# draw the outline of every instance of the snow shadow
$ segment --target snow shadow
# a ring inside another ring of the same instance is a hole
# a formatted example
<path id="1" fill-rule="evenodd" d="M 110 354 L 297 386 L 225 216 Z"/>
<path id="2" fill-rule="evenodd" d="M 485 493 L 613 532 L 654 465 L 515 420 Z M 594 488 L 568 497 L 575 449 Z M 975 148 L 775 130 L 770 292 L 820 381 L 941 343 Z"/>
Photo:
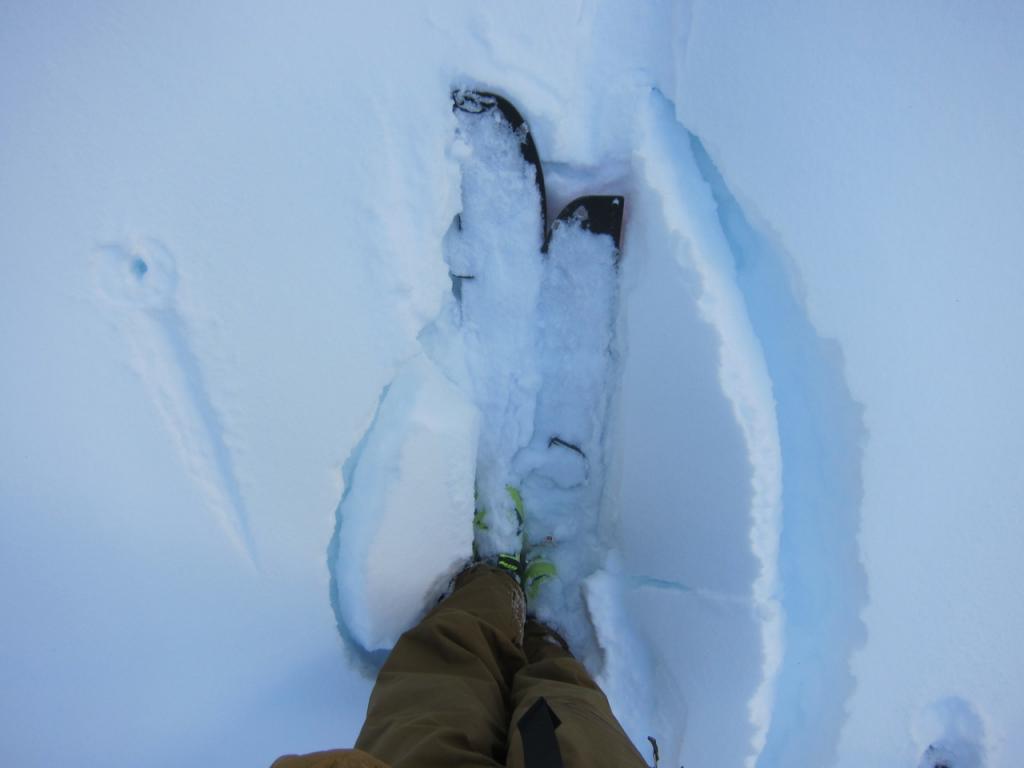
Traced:
<path id="1" fill-rule="evenodd" d="M 842 351 L 837 341 L 821 337 L 808 317 L 793 262 L 772 233 L 751 223 L 697 136 L 690 135 L 695 160 L 714 197 L 721 226 L 734 258 L 738 284 L 767 363 L 775 399 L 782 456 L 782 517 L 778 561 L 782 605 L 785 616 L 785 650 L 777 677 L 771 727 L 758 766 L 825 765 L 833 763 L 845 714 L 844 707 L 856 684 L 849 665 L 852 654 L 867 640 L 860 614 L 867 602 L 867 582 L 858 547 L 862 485 L 862 453 L 866 435 L 862 406 L 853 399 L 845 377 Z"/>

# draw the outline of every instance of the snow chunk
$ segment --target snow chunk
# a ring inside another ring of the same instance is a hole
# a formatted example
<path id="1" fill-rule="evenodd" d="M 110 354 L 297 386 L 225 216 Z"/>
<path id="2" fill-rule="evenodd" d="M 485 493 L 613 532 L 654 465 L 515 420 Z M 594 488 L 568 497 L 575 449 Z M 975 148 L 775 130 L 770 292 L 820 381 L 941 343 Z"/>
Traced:
<path id="1" fill-rule="evenodd" d="M 620 512 L 617 529 L 624 569 L 635 588 L 627 594 L 634 629 L 650 646 L 659 681 L 675 678 L 689 705 L 684 734 L 677 720 L 658 735 L 670 757 L 682 739 L 685 764 L 752 764 L 763 747 L 772 716 L 773 686 L 782 653 L 782 616 L 776 595 L 782 460 L 771 378 L 738 285 L 733 256 L 718 219 L 714 201 L 695 163 L 687 132 L 673 118 L 670 104 L 654 92 L 641 112 L 636 153 L 637 185 L 623 263 L 622 381 L 616 398 L 615 429 L 610 441 L 617 449 L 614 500 Z"/>
<path id="2" fill-rule="evenodd" d="M 471 556 L 474 480 L 480 414 L 463 393 L 423 356 L 418 356 L 405 365 L 385 393 L 370 429 L 351 460 L 354 464 L 339 510 L 340 526 L 337 539 L 336 592 L 340 616 L 351 638 L 366 651 L 389 650 L 401 634 L 418 620 L 431 601 Z"/>

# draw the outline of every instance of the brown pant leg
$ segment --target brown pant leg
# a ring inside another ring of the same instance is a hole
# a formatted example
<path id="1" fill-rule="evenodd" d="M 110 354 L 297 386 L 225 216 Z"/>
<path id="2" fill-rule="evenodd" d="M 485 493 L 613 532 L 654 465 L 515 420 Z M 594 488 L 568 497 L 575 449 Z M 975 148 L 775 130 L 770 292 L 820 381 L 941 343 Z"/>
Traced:
<path id="1" fill-rule="evenodd" d="M 647 764 L 635 748 L 612 713 L 606 697 L 580 662 L 559 644 L 543 640 L 544 631 L 531 623 L 527 628 L 525 647 L 528 662 L 514 677 L 511 694 L 513 709 L 510 728 L 507 766 L 511 768 L 531 768 L 525 761 L 523 738 L 519 727 L 523 717 L 542 696 L 550 709 L 560 723 L 554 731 L 564 768 L 612 766 L 619 768 L 647 768 Z"/>
<path id="2" fill-rule="evenodd" d="M 495 766 L 504 764 L 507 747 L 510 682 L 525 660 L 522 650 L 523 602 L 521 589 L 506 573 L 484 566 L 479 566 L 460 575 L 453 593 L 399 640 L 379 674 L 369 702 L 366 720 L 355 746 L 396 768 L 435 766 Z"/>

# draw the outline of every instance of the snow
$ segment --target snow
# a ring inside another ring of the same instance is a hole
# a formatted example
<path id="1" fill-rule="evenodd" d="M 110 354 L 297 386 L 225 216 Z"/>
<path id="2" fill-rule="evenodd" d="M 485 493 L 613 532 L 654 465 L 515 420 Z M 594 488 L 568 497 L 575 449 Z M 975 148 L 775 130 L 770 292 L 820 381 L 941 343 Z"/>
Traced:
<path id="1" fill-rule="evenodd" d="M 644 755 L 655 735 L 665 765 L 1011 766 L 1022 749 L 1021 579 L 1021 346 L 1024 231 L 1015 210 L 1024 192 L 1021 8 L 1010 3 L 731 4 L 696 1 L 646 4 L 305 4 L 301 9 L 221 4 L 7 4 L 0 8 L 0 407 L 0 756 L 13 765 L 45 765 L 74 754 L 81 765 L 267 764 L 280 754 L 350 745 L 360 727 L 375 668 L 396 636 L 433 602 L 472 550 L 474 489 L 508 512 L 507 477 L 521 485 L 536 536 L 552 536 L 561 577 L 543 588 L 536 609 L 561 623 Z M 521 108 L 544 163 L 549 219 L 580 194 L 623 194 L 626 213 L 619 271 L 584 270 L 611 246 L 571 225 L 557 232 L 563 261 L 541 259 L 538 202 L 509 136 L 451 111 L 452 88 L 496 89 Z M 561 430 L 589 446 L 587 466 L 545 442 Z M 500 186 L 485 183 L 501 145 L 508 163 Z M 557 312 L 549 296 L 576 291 L 580 304 Z M 455 297 L 449 272 L 480 271 Z"/>
<path id="2" fill-rule="evenodd" d="M 364 652 L 390 650 L 404 630 L 415 623 L 472 555 L 472 528 L 464 524 L 474 511 L 473 492 L 480 418 L 478 409 L 427 360 L 418 356 L 405 365 L 384 393 L 374 421 L 352 457 L 344 495 L 338 509 L 337 549 L 333 567 L 339 621 L 353 643 Z"/>
<path id="3" fill-rule="evenodd" d="M 619 534 L 625 565 L 637 583 L 628 597 L 647 643 L 659 649 L 660 664 L 672 674 L 654 678 L 656 685 L 674 685 L 702 706 L 688 708 L 685 756 L 675 756 L 684 735 L 672 729 L 658 736 L 668 761 L 739 763 L 762 747 L 771 717 L 771 688 L 779 662 L 782 639 L 775 581 L 781 459 L 773 396 L 762 353 L 737 287 L 734 263 L 716 216 L 713 199 L 698 170 L 686 131 L 674 121 L 666 101 L 654 92 L 640 105 L 641 129 L 634 154 L 638 184 L 634 205 L 639 211 L 624 251 L 635 256 L 624 263 L 625 349 L 618 432 L 622 465 L 618 504 L 623 511 Z M 676 304 L 677 296 L 687 296 L 689 304 Z M 746 713 L 737 724 L 735 712 Z"/>

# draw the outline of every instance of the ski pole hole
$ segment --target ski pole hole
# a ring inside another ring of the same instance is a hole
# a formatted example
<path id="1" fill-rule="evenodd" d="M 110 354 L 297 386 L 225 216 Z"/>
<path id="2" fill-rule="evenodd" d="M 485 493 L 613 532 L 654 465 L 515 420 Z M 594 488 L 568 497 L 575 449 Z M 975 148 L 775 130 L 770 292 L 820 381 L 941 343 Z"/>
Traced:
<path id="1" fill-rule="evenodd" d="M 143 279 L 149 269 L 148 264 L 141 258 L 136 257 L 131 263 L 131 273 L 139 280 Z"/>

